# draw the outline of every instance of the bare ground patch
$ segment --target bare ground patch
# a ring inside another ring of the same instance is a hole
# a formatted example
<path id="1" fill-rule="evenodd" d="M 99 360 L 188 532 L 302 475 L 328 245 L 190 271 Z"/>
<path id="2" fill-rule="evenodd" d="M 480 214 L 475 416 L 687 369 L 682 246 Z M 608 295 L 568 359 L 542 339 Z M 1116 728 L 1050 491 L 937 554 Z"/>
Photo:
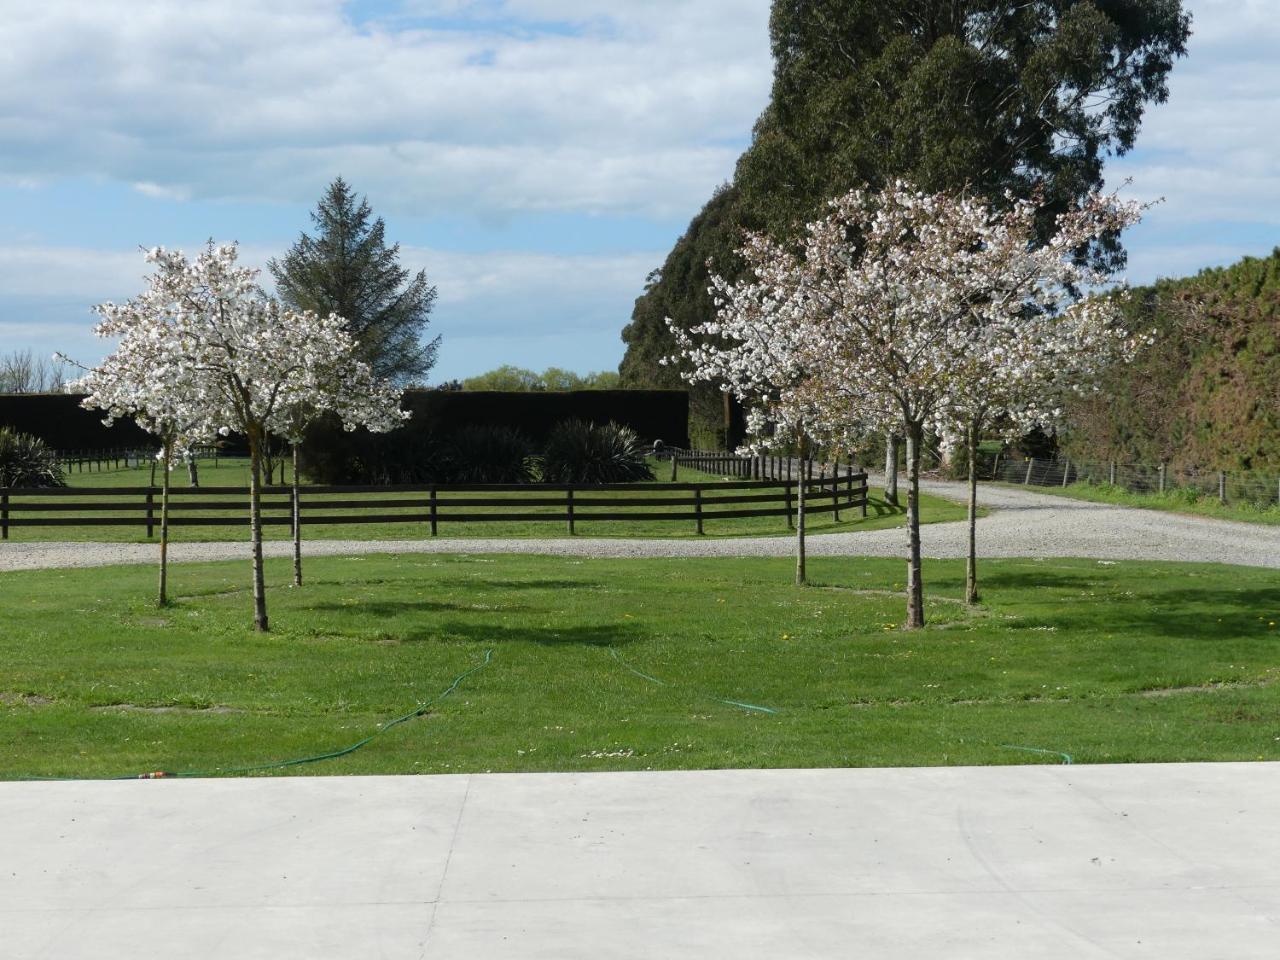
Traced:
<path id="1" fill-rule="evenodd" d="M 50 698 L 35 694 L 0 691 L 0 705 L 7 706 L 22 706 L 37 707 L 51 704 L 55 701 Z"/>
<path id="2" fill-rule="evenodd" d="M 245 713 L 245 710 L 224 705 L 216 705 L 204 707 L 198 707 L 178 705 L 144 705 L 129 703 L 120 703 L 95 706 L 89 709 L 102 712 L 169 714 L 236 714 Z"/>

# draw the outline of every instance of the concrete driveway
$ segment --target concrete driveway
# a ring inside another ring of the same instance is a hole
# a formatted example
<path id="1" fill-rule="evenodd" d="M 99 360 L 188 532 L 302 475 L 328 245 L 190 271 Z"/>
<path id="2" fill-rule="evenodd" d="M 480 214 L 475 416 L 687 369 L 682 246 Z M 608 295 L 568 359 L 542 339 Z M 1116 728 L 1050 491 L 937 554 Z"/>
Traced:
<path id="1" fill-rule="evenodd" d="M 149 958 L 411 958 L 600 960 L 607 958 L 782 960 L 789 958 L 930 958 L 1274 960 L 1280 950 L 1280 765 L 1262 763 L 470 776 L 0 784 L 0 954 L 5 960 Z"/>

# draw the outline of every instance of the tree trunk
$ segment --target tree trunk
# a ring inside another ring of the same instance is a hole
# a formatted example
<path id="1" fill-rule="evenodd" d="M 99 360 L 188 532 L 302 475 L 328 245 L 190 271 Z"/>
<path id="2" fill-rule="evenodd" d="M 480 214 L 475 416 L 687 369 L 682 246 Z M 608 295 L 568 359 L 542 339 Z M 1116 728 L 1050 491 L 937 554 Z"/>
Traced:
<path id="1" fill-rule="evenodd" d="M 186 462 L 190 487 L 195 488 L 199 488 L 199 477 L 197 460 L 193 451 L 187 453 Z"/>
<path id="2" fill-rule="evenodd" d="M 163 450 L 163 466 L 160 529 L 160 549 L 158 599 L 158 605 L 162 607 L 167 605 L 167 553 L 169 534 L 169 501 L 172 443 L 165 443 Z"/>
<path id="3" fill-rule="evenodd" d="M 294 443 L 292 447 L 292 518 L 294 573 L 294 585 L 300 587 L 302 583 L 301 525 L 300 518 L 300 491 L 298 475 L 298 469 L 299 457 L 298 444 Z"/>
<path id="4" fill-rule="evenodd" d="M 885 493 L 885 500 L 896 507 L 899 503 L 898 482 L 899 438 L 894 434 L 890 433 L 886 437 Z"/>
<path id="5" fill-rule="evenodd" d="M 807 445 L 806 441 L 801 441 L 800 449 L 801 463 L 800 477 L 797 487 L 797 509 L 796 520 L 797 542 L 797 556 L 796 581 L 797 585 L 804 585 L 807 579 L 806 562 L 806 493 L 807 479 L 805 475 L 804 465 L 807 457 Z"/>
<path id="6" fill-rule="evenodd" d="M 909 556 L 907 581 L 908 607 L 907 629 L 916 629 L 925 626 L 921 564 L 919 497 L 920 462 L 923 430 L 920 424 L 908 424 L 907 431 L 908 505 L 907 511 L 909 542 Z"/>
<path id="7" fill-rule="evenodd" d="M 254 618 L 255 629 L 261 632 L 267 632 L 269 628 L 266 605 L 263 563 L 261 509 L 262 463 L 261 439 L 255 431 L 250 431 L 249 440 L 251 464 L 250 489 L 250 520 L 252 551 Z"/>
<path id="8" fill-rule="evenodd" d="M 978 450 L 978 420 L 969 425 L 967 444 L 969 461 L 968 466 L 968 549 L 966 571 L 966 590 L 965 595 L 966 603 L 972 605 L 978 603 L 979 597 L 977 586 L 976 553 L 977 469 L 976 461 Z"/>

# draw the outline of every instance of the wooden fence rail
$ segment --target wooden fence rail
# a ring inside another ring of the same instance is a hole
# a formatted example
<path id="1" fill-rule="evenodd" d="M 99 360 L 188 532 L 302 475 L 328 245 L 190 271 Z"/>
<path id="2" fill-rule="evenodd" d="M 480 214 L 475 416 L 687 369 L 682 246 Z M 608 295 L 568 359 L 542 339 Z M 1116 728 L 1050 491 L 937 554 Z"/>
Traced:
<path id="1" fill-rule="evenodd" d="M 303 486 L 298 493 L 301 524 L 422 523 L 436 535 L 440 524 L 467 522 L 560 522 L 574 533 L 577 524 L 592 521 L 644 522 L 662 521 L 691 523 L 701 532 L 706 521 L 760 517 L 794 517 L 799 485 L 798 480 L 742 480 L 706 483 L 659 483 L 576 485 Z M 160 520 L 160 487 L 69 487 L 65 488 L 0 488 L 0 536 L 8 540 L 11 528 L 138 526 L 153 537 Z M 246 526 L 249 490 L 245 487 L 171 488 L 169 505 L 171 526 Z M 845 509 L 867 513 L 866 473 L 835 472 L 805 481 L 807 514 L 838 514 Z M 286 486 L 263 487 L 262 507 L 264 525 L 291 525 L 294 488 Z"/>

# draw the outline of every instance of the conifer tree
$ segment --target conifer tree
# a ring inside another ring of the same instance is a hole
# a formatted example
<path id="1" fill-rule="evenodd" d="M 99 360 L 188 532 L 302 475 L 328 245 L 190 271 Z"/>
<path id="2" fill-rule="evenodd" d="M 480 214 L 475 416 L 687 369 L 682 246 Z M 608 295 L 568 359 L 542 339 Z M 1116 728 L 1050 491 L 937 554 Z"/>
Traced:
<path id="1" fill-rule="evenodd" d="M 413 275 L 399 263 L 399 244 L 386 245 L 384 220 L 374 217 L 366 198 L 360 198 L 340 176 L 328 188 L 311 216 L 316 235 L 302 234 L 289 252 L 267 264 L 277 284 L 277 296 L 286 306 L 323 315 L 334 313 L 347 319 L 348 331 L 361 347 L 361 357 L 378 377 L 403 385 L 421 381 L 434 364 L 440 339 L 424 340 L 436 294 L 423 269 Z"/>

